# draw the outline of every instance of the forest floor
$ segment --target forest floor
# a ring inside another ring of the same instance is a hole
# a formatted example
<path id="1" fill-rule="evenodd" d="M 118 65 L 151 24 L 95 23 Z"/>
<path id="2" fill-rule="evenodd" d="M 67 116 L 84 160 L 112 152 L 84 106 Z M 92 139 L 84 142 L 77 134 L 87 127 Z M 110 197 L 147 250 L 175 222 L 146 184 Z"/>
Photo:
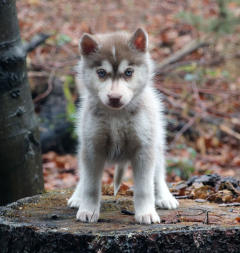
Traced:
<path id="1" fill-rule="evenodd" d="M 52 34 L 45 44 L 41 45 L 28 55 L 27 62 L 30 86 L 33 90 L 42 85 L 44 79 L 47 86 L 47 92 L 40 88 L 34 100 L 36 108 L 44 96 L 51 96 L 51 84 L 54 75 L 64 82 L 72 77 L 71 96 L 74 102 L 77 98 L 77 91 L 74 85 L 74 67 L 79 59 L 78 44 L 79 39 L 83 33 L 107 32 L 119 30 L 126 30 L 133 31 L 140 26 L 146 29 L 149 34 L 151 55 L 157 64 L 170 56 L 196 39 L 211 38 L 211 43 L 206 39 L 210 46 L 198 48 L 157 74 L 155 85 L 163 94 L 167 117 L 169 124 L 167 162 L 168 181 L 175 182 L 188 179 L 191 175 L 201 175 L 215 173 L 225 176 L 240 178 L 240 79 L 239 72 L 240 42 L 239 37 L 240 27 L 236 26 L 236 31 L 217 36 L 214 32 L 204 31 L 186 20 L 188 11 L 195 15 L 202 15 L 202 19 L 206 20 L 205 26 L 211 26 L 206 22 L 219 16 L 219 10 L 215 1 L 195 1 L 181 0 L 175 1 L 165 0 L 159 1 L 133 0 L 129 1 L 121 0 L 113 1 L 57 0 L 23 0 L 17 2 L 19 22 L 23 41 L 28 41 L 35 35 L 41 33 L 47 33 Z M 43 162 L 45 182 L 45 188 L 50 189 L 70 187 L 76 184 L 77 176 L 77 164 L 76 157 L 71 154 L 60 155 L 54 152 L 43 153 Z M 228 9 L 233 15 L 240 16 L 240 7 L 234 1 L 229 1 Z M 103 181 L 108 184 L 112 182 L 114 169 L 110 168 L 105 171 Z M 126 185 L 132 185 L 130 169 L 125 178 Z"/>

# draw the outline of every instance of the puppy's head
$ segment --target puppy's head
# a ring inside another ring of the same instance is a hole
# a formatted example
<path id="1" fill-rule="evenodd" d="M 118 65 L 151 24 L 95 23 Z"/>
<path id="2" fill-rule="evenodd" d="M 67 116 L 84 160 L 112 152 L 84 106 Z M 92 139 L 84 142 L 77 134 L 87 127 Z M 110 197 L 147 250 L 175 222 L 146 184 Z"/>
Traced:
<path id="1" fill-rule="evenodd" d="M 82 56 L 80 73 L 84 84 L 92 95 L 101 101 L 106 106 L 112 109 L 119 110 L 121 109 L 130 103 L 134 97 L 141 93 L 151 77 L 151 61 L 147 50 L 148 42 L 148 38 L 146 33 L 142 28 L 138 28 L 135 33 L 131 35 L 127 33 L 119 32 L 101 35 L 96 35 L 84 34 L 80 41 L 80 49 Z"/>

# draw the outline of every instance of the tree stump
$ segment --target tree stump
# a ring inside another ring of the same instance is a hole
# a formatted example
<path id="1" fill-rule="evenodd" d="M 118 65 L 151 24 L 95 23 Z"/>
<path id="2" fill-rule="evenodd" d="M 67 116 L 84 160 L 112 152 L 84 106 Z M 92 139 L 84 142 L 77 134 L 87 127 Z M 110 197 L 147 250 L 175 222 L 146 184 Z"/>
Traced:
<path id="1" fill-rule="evenodd" d="M 0 207 L 0 244 L 2 253 L 19 252 L 48 252 L 62 252 L 66 253 L 71 252 L 145 252 L 240 252 L 240 232 L 239 219 L 240 207 L 220 207 L 218 204 L 206 202 L 197 202 L 193 200 L 180 200 L 180 207 L 176 210 L 158 210 L 161 218 L 161 224 L 144 225 L 136 224 L 132 215 L 133 209 L 132 197 L 123 197 L 103 196 L 102 203 L 101 213 L 99 222 L 91 224 L 78 222 L 75 218 L 76 210 L 67 207 L 66 203 L 71 194 L 71 190 L 60 190 L 19 200 L 7 206 Z"/>

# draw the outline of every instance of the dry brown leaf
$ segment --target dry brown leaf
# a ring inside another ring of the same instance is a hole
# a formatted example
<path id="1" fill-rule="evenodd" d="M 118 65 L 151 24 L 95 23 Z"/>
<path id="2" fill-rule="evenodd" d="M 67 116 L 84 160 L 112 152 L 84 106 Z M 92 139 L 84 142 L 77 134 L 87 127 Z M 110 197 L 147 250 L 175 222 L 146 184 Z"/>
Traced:
<path id="1" fill-rule="evenodd" d="M 239 224 L 240 222 L 240 217 L 236 217 L 235 219 Z"/>
<path id="2" fill-rule="evenodd" d="M 194 199 L 207 199 L 210 195 L 214 193 L 214 191 L 213 187 L 206 185 L 205 185 L 195 188 L 191 191 L 191 195 L 192 195 Z"/>

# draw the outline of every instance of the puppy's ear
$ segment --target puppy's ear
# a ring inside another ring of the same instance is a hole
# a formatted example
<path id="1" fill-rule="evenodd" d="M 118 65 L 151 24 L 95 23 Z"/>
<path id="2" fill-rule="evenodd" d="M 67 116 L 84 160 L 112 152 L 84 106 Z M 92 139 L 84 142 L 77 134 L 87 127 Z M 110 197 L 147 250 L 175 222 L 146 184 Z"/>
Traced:
<path id="1" fill-rule="evenodd" d="M 84 33 L 80 40 L 79 45 L 80 50 L 81 54 L 87 56 L 97 51 L 98 49 L 98 44 L 95 40 L 90 34 Z"/>
<path id="2" fill-rule="evenodd" d="M 148 36 L 146 32 L 141 28 L 138 28 L 131 38 L 130 41 L 130 47 L 138 51 L 143 53 L 147 51 L 148 43 Z"/>

